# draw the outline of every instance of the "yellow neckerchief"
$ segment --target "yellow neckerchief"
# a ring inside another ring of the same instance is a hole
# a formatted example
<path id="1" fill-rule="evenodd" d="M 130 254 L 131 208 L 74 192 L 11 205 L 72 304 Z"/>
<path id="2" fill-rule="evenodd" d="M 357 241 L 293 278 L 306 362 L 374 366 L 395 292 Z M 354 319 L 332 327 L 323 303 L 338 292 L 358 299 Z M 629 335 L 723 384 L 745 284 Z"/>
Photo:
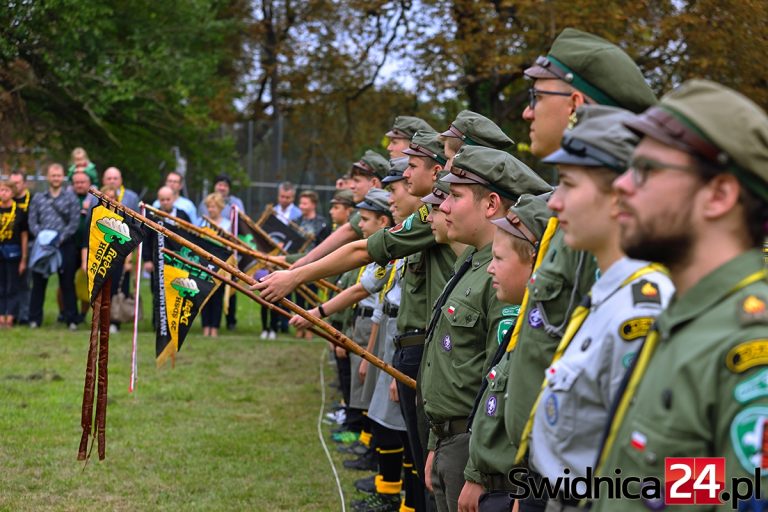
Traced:
<path id="1" fill-rule="evenodd" d="M 551 362 L 550 366 L 554 364 L 561 358 L 575 336 L 588 316 L 590 308 L 580 305 L 573 311 L 564 335 L 558 346 Z M 521 463 L 527 454 L 536 411 L 548 383 L 546 376 L 542 383 L 539 393 L 530 413 L 522 434 L 521 441 L 516 455 L 515 462 L 517 464 Z M 663 266 L 652 263 L 639 269 L 633 273 L 623 281 L 617 290 L 620 290 L 640 277 L 653 272 L 662 272 L 667 273 Z"/>
<path id="2" fill-rule="evenodd" d="M 20 203 L 20 208 L 21 206 L 22 211 L 27 212 L 31 197 L 30 191 L 27 189 L 25 192 L 25 197 L 24 201 Z M 14 198 L 14 203 L 16 203 L 15 199 L 17 198 Z"/>
<path id="3" fill-rule="evenodd" d="M 533 269 L 534 274 L 541 264 L 548 249 L 551 240 L 555 233 L 558 226 L 558 221 L 557 217 L 551 217 L 549 220 L 540 244 L 537 257 Z M 506 350 L 508 352 L 513 351 L 516 346 L 521 328 L 524 322 L 520 320 L 525 318 L 529 295 L 528 287 L 526 287 L 521 307 L 519 311 L 518 318 Z"/>
<path id="4" fill-rule="evenodd" d="M 14 221 L 17 205 L 16 203 L 12 198 L 11 203 L 11 211 L 8 213 L 3 215 L 6 219 L 0 228 L 0 233 L 4 233 L 8 227 Z M 13 236 L 11 232 L 11 236 L 9 239 Z"/>
<path id="5" fill-rule="evenodd" d="M 396 276 L 397 272 L 397 265 L 398 261 L 397 259 L 392 262 L 392 266 L 391 271 L 389 277 L 385 286 L 380 293 L 379 300 L 384 302 L 384 299 L 389 290 L 391 290 L 394 284 L 394 280 Z"/>
<path id="6" fill-rule="evenodd" d="M 637 362 L 630 371 L 632 372 L 627 385 L 620 399 L 619 404 L 611 421 L 609 431 L 601 451 L 594 475 L 599 475 L 606 460 L 607 455 L 611 450 L 621 425 L 626 415 L 629 405 L 642 378 L 648 367 L 653 354 L 660 340 L 657 330 L 652 329 L 643 345 L 637 358 Z M 768 272 L 764 269 L 751 274 L 739 282 L 728 292 L 727 297 L 753 283 L 768 277 Z"/>
<path id="7" fill-rule="evenodd" d="M 119 189 L 117 200 L 117 202 L 121 203 L 122 204 L 123 197 L 125 193 L 125 187 L 121 185 Z"/>

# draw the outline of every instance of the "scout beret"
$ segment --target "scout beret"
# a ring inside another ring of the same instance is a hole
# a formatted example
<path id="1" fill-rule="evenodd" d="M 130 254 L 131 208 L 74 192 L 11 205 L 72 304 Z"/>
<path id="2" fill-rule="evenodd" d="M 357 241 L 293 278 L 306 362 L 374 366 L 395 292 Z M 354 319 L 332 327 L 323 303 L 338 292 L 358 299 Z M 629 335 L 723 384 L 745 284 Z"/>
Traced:
<path id="1" fill-rule="evenodd" d="M 412 116 L 397 116 L 390 130 L 385 135 L 390 138 L 405 138 L 410 140 L 417 131 L 422 130 L 434 132 L 435 131 L 427 122 L 420 118 Z"/>
<path id="2" fill-rule="evenodd" d="M 353 198 L 353 194 L 350 190 L 346 189 L 344 190 L 340 190 L 336 192 L 330 202 L 330 204 L 342 204 L 349 207 L 355 207 L 356 204 Z"/>
<path id="3" fill-rule="evenodd" d="M 567 164 L 588 167 L 598 167 L 607 168 L 619 173 L 625 172 L 628 167 L 633 151 L 639 140 L 637 135 L 622 124 L 635 118 L 631 112 L 619 108 L 600 105 L 583 105 L 576 110 L 577 124 L 571 129 L 566 131 L 561 142 L 561 148 L 542 160 L 546 164 Z"/>
<path id="4" fill-rule="evenodd" d="M 404 172 L 407 167 L 408 161 L 408 157 L 398 157 L 400 158 L 390 159 L 390 168 L 389 172 L 385 178 L 381 180 L 383 184 L 387 184 L 404 179 Z"/>
<path id="5" fill-rule="evenodd" d="M 431 193 L 421 199 L 422 202 L 436 206 L 439 206 L 447 197 L 450 193 L 450 187 L 448 182 L 442 180 L 438 180 L 435 184 Z"/>
<path id="6" fill-rule="evenodd" d="M 447 159 L 444 153 L 444 145 L 439 139 L 439 134 L 433 131 L 418 130 L 413 136 L 410 143 L 409 148 L 403 151 L 405 155 L 431 158 L 442 165 L 446 165 Z"/>
<path id="7" fill-rule="evenodd" d="M 657 102 L 656 98 L 634 61 L 618 46 L 598 36 L 571 28 L 566 28 L 555 40 L 547 56 L 541 56 L 536 59 L 535 65 L 525 70 L 524 74 L 529 78 L 558 79 L 565 81 L 600 104 L 621 107 L 636 113 L 641 112 Z"/>
<path id="8" fill-rule="evenodd" d="M 483 146 L 501 150 L 506 148 L 515 143 L 492 121 L 483 115 L 468 110 L 464 110 L 458 114 L 456 118 L 451 124 L 448 130 L 440 134 L 444 137 L 459 138 L 466 144 Z"/>
<path id="9" fill-rule="evenodd" d="M 356 204 L 357 208 L 391 215 L 389 208 L 389 202 L 390 193 L 380 188 L 371 188 L 366 194 L 364 200 Z"/>
<path id="10" fill-rule="evenodd" d="M 378 177 L 380 180 L 388 173 L 390 166 L 388 160 L 375 151 L 367 150 L 358 162 L 353 163 L 351 173 L 354 177 L 355 174 L 361 174 Z"/>
<path id="11" fill-rule="evenodd" d="M 535 247 L 541 239 L 548 223 L 552 215 L 552 211 L 547 206 L 547 201 L 545 197 L 525 194 L 520 197 L 515 205 L 509 209 L 506 216 L 502 218 L 490 221 L 501 229 L 515 237 L 528 241 Z"/>
<path id="12" fill-rule="evenodd" d="M 465 146 L 459 150 L 454 158 L 450 173 L 441 179 L 449 183 L 462 184 L 480 184 L 506 198 L 515 200 L 524 193 L 539 194 L 551 191 L 552 187 L 547 183 L 525 164 L 504 151 L 478 146 Z"/>
<path id="13" fill-rule="evenodd" d="M 699 157 L 716 165 L 721 166 L 736 175 L 746 188 L 768 202 L 768 116 L 757 104 L 741 94 L 720 84 L 706 80 L 697 79 L 688 81 L 663 97 L 660 103 L 625 123 L 632 130 Z"/>

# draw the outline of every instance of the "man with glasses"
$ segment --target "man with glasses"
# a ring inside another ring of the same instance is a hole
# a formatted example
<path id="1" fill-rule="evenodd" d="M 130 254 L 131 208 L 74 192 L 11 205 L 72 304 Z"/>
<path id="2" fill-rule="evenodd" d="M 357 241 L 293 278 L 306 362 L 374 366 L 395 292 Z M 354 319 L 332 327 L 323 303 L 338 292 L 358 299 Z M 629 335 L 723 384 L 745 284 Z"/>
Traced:
<path id="1" fill-rule="evenodd" d="M 704 494 L 717 499 L 720 491 L 735 492 L 728 484 L 734 476 L 752 479 L 759 474 L 765 489 L 768 466 L 768 388 L 765 384 L 768 373 L 768 280 L 760 249 L 765 239 L 768 216 L 768 116 L 758 105 L 735 91 L 706 80 L 691 80 L 664 97 L 660 103 L 624 124 L 643 137 L 633 155 L 631 169 L 615 181 L 622 248 L 631 257 L 657 261 L 668 267 L 677 292 L 670 306 L 659 316 L 628 375 L 618 399 L 595 473 L 614 476 L 617 467 L 625 475 L 664 478 L 666 457 L 725 457 L 724 487 Z M 621 510 L 644 510 L 654 502 L 648 494 L 642 499 L 623 502 Z M 616 506 L 602 493 L 593 510 L 616 510 Z M 628 490 L 639 493 L 639 482 Z"/>

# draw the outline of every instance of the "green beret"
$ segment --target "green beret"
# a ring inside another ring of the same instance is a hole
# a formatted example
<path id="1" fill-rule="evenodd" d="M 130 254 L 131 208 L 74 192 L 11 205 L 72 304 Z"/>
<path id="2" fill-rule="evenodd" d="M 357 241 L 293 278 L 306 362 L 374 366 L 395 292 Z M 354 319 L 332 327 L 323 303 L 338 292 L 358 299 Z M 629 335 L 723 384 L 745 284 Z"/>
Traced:
<path id="1" fill-rule="evenodd" d="M 381 180 L 383 184 L 387 184 L 404 179 L 404 172 L 407 167 L 408 161 L 408 157 L 398 157 L 400 158 L 390 159 L 390 168 L 389 172 L 385 178 Z"/>
<path id="2" fill-rule="evenodd" d="M 420 118 L 412 116 L 397 116 L 390 130 L 385 135 L 390 138 L 405 138 L 410 140 L 417 131 L 421 130 L 435 132 L 436 130 L 430 126 L 427 122 Z"/>
<path id="3" fill-rule="evenodd" d="M 403 151 L 405 155 L 431 158 L 444 166 L 447 162 L 447 158 L 444 153 L 444 145 L 439 139 L 439 134 L 433 131 L 418 130 L 413 136 L 410 143 L 409 148 Z"/>
<path id="4" fill-rule="evenodd" d="M 627 122 L 626 126 L 638 133 L 702 158 L 735 174 L 746 187 L 764 200 L 768 201 L 768 116 L 756 103 L 736 91 L 712 81 L 698 79 L 688 81 L 663 97 L 659 104 Z"/>
<path id="5" fill-rule="evenodd" d="M 515 205 L 509 209 L 506 217 L 490 221 L 501 229 L 515 237 L 525 240 L 537 247 L 546 229 L 549 220 L 552 216 L 552 212 L 547 206 L 547 197 L 525 194 L 520 197 Z"/>
<path id="6" fill-rule="evenodd" d="M 504 151 L 478 146 L 465 146 L 459 150 L 454 158 L 450 173 L 441 179 L 449 183 L 462 184 L 480 184 L 506 198 L 516 200 L 521 194 L 540 194 L 551 191 L 552 187 L 547 183 L 525 164 Z"/>
<path id="7" fill-rule="evenodd" d="M 542 160 L 542 162 L 552 164 L 567 164 L 588 167 L 608 168 L 618 173 L 624 173 L 628 167 L 633 151 L 639 140 L 637 135 L 623 125 L 635 117 L 631 112 L 619 108 L 600 105 L 583 105 L 576 110 L 577 121 L 576 125 L 564 133 L 561 143 L 561 148 Z"/>
<path id="8" fill-rule="evenodd" d="M 388 173 L 390 166 L 389 161 L 378 153 L 368 149 L 358 162 L 353 163 L 351 173 L 353 177 L 356 174 L 361 174 L 378 177 L 380 180 Z"/>
<path id="9" fill-rule="evenodd" d="M 483 146 L 501 150 L 506 148 L 515 143 L 492 121 L 483 115 L 468 110 L 464 110 L 458 114 L 456 118 L 447 130 L 441 134 L 443 137 L 460 138 L 466 144 Z"/>
<path id="10" fill-rule="evenodd" d="M 349 207 L 355 207 L 356 205 L 353 197 L 353 193 L 347 189 L 336 191 L 329 204 L 342 204 Z"/>
<path id="11" fill-rule="evenodd" d="M 389 204 L 390 193 L 380 188 L 371 188 L 366 194 L 364 200 L 356 205 L 357 208 L 391 215 Z"/>
<path id="12" fill-rule="evenodd" d="M 571 28 L 566 28 L 555 40 L 548 55 L 537 58 L 535 65 L 523 71 L 527 77 L 535 79 L 559 79 L 568 83 L 600 104 L 621 107 L 636 113 L 641 112 L 656 103 L 657 99 L 634 61 L 618 46 L 598 36 Z"/>

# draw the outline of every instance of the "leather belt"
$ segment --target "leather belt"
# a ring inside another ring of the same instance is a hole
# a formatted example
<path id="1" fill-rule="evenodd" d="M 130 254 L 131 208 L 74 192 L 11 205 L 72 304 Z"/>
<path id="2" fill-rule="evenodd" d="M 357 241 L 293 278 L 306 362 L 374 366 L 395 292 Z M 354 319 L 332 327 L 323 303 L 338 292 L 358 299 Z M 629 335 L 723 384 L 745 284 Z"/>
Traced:
<path id="1" fill-rule="evenodd" d="M 385 302 L 383 306 L 383 314 L 391 318 L 396 318 L 398 314 L 399 308 L 399 306 Z"/>
<path id="2" fill-rule="evenodd" d="M 441 423 L 434 423 L 429 420 L 430 428 L 435 435 L 440 439 L 442 439 L 460 434 L 467 433 L 469 423 L 467 418 L 455 418 Z"/>
<path id="3" fill-rule="evenodd" d="M 358 317 L 368 318 L 373 316 L 374 310 L 374 308 L 366 307 L 357 307 L 355 312 L 355 316 Z"/>
<path id="4" fill-rule="evenodd" d="M 402 334 L 396 335 L 394 339 L 395 348 L 400 349 L 415 346 L 420 346 L 424 344 L 426 335 L 425 331 L 420 329 L 409 331 Z"/>

